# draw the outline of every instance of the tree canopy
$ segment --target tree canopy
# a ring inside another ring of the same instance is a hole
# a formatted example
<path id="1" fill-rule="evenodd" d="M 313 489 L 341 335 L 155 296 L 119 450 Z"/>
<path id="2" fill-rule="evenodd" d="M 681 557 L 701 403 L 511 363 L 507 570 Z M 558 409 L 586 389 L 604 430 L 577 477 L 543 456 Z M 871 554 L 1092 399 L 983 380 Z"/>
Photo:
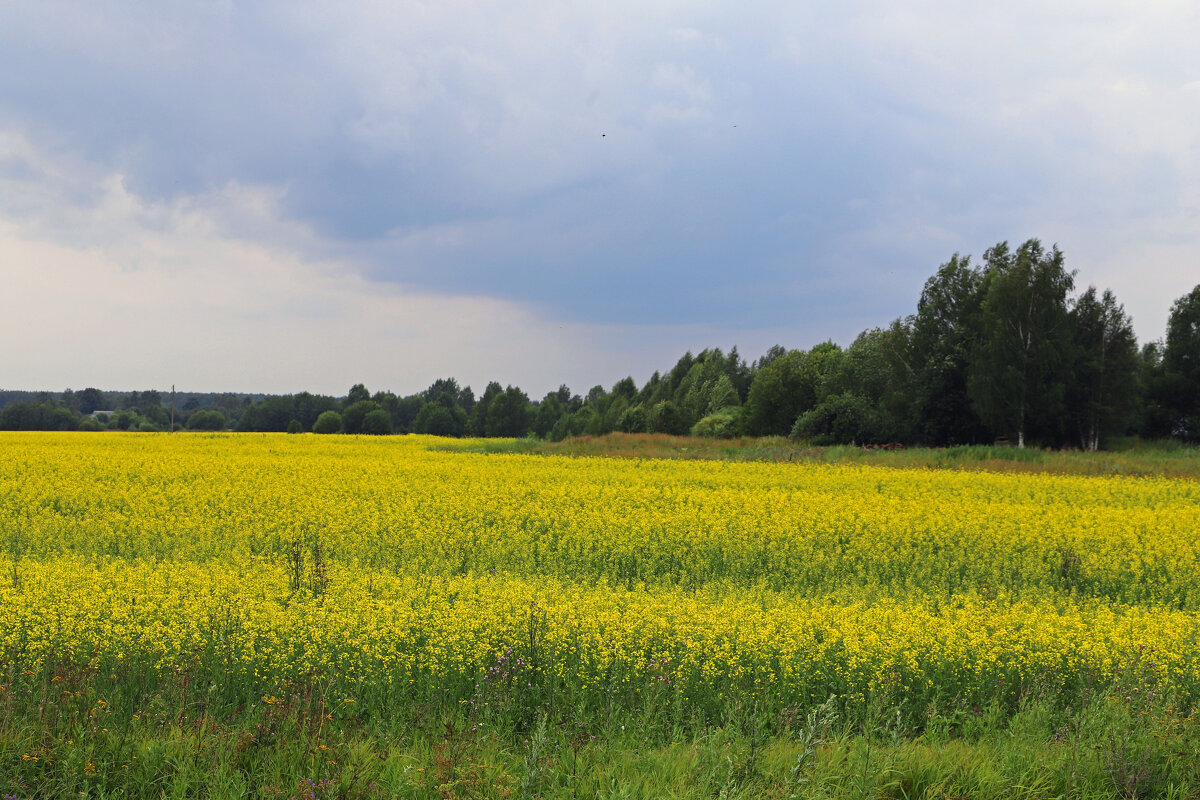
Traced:
<path id="1" fill-rule="evenodd" d="M 180 393 L 173 404 L 175 428 L 217 430 L 471 436 L 562 438 L 622 431 L 720 437 L 790 435 L 818 442 L 948 445 L 1010 439 L 1016 443 L 1096 449 L 1124 434 L 1200 440 L 1200 285 L 1172 303 L 1165 339 L 1138 346 L 1129 316 L 1111 291 L 1091 287 L 1075 295 L 1075 272 L 1067 270 L 1063 252 L 1031 238 L 1013 249 L 1004 241 L 986 250 L 979 264 L 956 252 L 924 283 L 913 314 L 864 331 L 846 348 L 827 340 L 804 350 L 775 344 L 750 364 L 733 348 L 686 352 L 667 370 L 654 372 L 640 388 L 631 375 L 576 395 L 565 384 L 534 401 L 519 387 L 490 380 L 479 397 L 452 377 L 440 378 L 421 391 L 403 396 L 354 384 L 343 398 L 307 393 L 271 396 L 224 393 Z M 109 393 L 92 387 L 58 393 L 0 391 L 0 430 L 168 430 L 173 420 L 158 389 Z"/>

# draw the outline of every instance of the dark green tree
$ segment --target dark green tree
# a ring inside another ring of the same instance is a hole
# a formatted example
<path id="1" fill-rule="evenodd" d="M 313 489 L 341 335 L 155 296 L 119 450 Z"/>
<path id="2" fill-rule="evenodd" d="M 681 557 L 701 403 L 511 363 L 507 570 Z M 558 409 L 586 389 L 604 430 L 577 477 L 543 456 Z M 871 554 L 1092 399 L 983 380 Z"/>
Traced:
<path id="1" fill-rule="evenodd" d="M 80 419 L 68 409 L 47 401 L 27 401 L 9 404 L 0 410 L 0 430 L 19 431 L 63 431 L 76 430 Z"/>
<path id="2" fill-rule="evenodd" d="M 103 392 L 93 387 L 88 387 L 78 393 L 79 407 L 79 412 L 84 415 L 89 415 L 98 410 L 102 410 L 107 408 L 107 399 Z"/>
<path id="3" fill-rule="evenodd" d="M 561 416 L 564 412 L 562 404 L 559 399 L 557 393 L 551 392 L 541 401 L 534 416 L 533 431 L 537 436 L 544 439 L 548 437 Z"/>
<path id="4" fill-rule="evenodd" d="M 1172 418 L 1172 434 L 1191 440 L 1200 440 L 1200 284 L 1190 292 L 1176 300 L 1170 311 L 1163 357 L 1164 382 L 1162 398 Z"/>
<path id="5" fill-rule="evenodd" d="M 414 433 L 442 436 L 456 436 L 460 435 L 456 419 L 451 409 L 441 402 L 437 401 L 431 401 L 424 404 L 414 420 Z"/>
<path id="6" fill-rule="evenodd" d="M 791 433 L 793 437 L 804 438 L 817 445 L 852 444 L 866 444 L 883 442 L 890 438 L 890 434 L 886 429 L 886 423 L 870 402 L 859 396 L 847 393 L 829 396 L 817 406 L 801 415 L 797 420 Z"/>
<path id="7" fill-rule="evenodd" d="M 1136 339 L 1130 320 L 1110 290 L 1098 297 L 1094 287 L 1089 287 L 1074 303 L 1070 314 L 1073 339 L 1073 370 L 1067 393 L 1068 407 L 1077 440 L 1083 449 L 1096 451 L 1104 437 L 1125 433 L 1134 420 L 1139 404 L 1139 380 L 1140 362 Z"/>
<path id="8" fill-rule="evenodd" d="M 770 435 L 789 435 L 798 416 L 814 407 L 828 393 L 827 386 L 836 374 L 843 357 L 842 349 L 832 342 L 825 342 L 806 352 L 794 350 L 773 358 L 756 372 L 741 417 L 744 434 L 755 436 Z"/>
<path id="9" fill-rule="evenodd" d="M 606 434 L 618 430 L 620 421 L 629 407 L 629 400 L 625 394 L 613 394 L 602 416 L 601 423 L 601 433 Z"/>
<path id="10" fill-rule="evenodd" d="M 363 426 L 365 418 L 374 411 L 381 410 L 378 404 L 368 399 L 359 401 L 345 408 L 342 414 L 342 422 L 343 432 L 349 434 L 364 433 Z M 389 433 L 390 431 L 390 419 L 389 421 Z"/>
<path id="11" fill-rule="evenodd" d="M 387 411 L 380 407 L 376 407 L 368 412 L 364 417 L 361 424 L 361 433 L 369 435 L 388 435 L 392 433 L 391 418 Z"/>
<path id="12" fill-rule="evenodd" d="M 160 405 L 149 405 L 142 409 L 143 421 L 156 430 L 166 430 L 170 424 L 170 417 L 168 412 Z"/>
<path id="13" fill-rule="evenodd" d="M 1024 447 L 1031 431 L 1044 437 L 1054 435 L 1064 417 L 1069 364 L 1069 317 L 1067 299 L 1073 287 L 1073 274 L 1065 271 L 1063 255 L 1055 246 L 1047 253 L 1037 239 L 1028 240 L 1013 252 L 1004 242 L 986 251 L 979 340 L 972 354 L 968 379 L 968 391 L 976 411 L 994 433 L 1016 436 L 1018 445 Z"/>
<path id="14" fill-rule="evenodd" d="M 488 410 L 486 435 L 490 437 L 499 437 L 520 438 L 528 434 L 532 421 L 532 407 L 526 394 L 518 388 L 510 385 L 502 393 L 495 396 L 490 402 Z"/>
<path id="15" fill-rule="evenodd" d="M 791 350 L 780 356 L 773 357 L 756 371 L 743 411 L 742 422 L 744 433 L 751 436 L 778 435 L 787 435 L 800 414 L 816 405 L 817 399 L 816 390 L 807 371 L 807 354 L 798 350 Z"/>
<path id="16" fill-rule="evenodd" d="M 393 393 L 389 391 L 376 392 L 372 397 L 372 401 L 375 403 L 388 414 L 389 422 L 389 432 L 403 432 L 403 430 L 397 428 L 396 423 L 399 413 L 400 399 Z"/>
<path id="17" fill-rule="evenodd" d="M 870 430 L 871 440 L 882 439 L 888 441 L 911 440 L 912 433 L 906 424 L 911 416 L 911 389 L 914 381 L 911 346 L 912 331 L 907 322 L 897 319 L 887 328 L 876 328 L 863 332 L 845 352 L 836 371 L 825 382 L 825 394 L 842 398 L 838 401 L 845 407 L 845 396 L 861 398 L 873 410 Z M 864 442 L 866 438 L 857 434 L 851 441 Z"/>
<path id="18" fill-rule="evenodd" d="M 685 418 L 673 401 L 668 400 L 657 404 L 650 411 L 648 422 L 648 430 L 653 433 L 662 433 L 674 435 L 685 435 L 690 431 Z"/>
<path id="19" fill-rule="evenodd" d="M 329 410 L 320 414 L 314 423 L 312 431 L 318 434 L 334 434 L 339 433 L 342 429 L 342 421 L 341 416 L 337 411 Z"/>
<path id="20" fill-rule="evenodd" d="M 371 399 L 370 394 L 364 384 L 358 383 L 351 387 L 347 395 L 343 404 L 343 408 L 347 408 L 353 404 Z"/>
<path id="21" fill-rule="evenodd" d="M 294 397 L 290 395 L 280 395 L 263 398 L 262 402 L 248 406 L 242 412 L 235 427 L 237 431 L 285 432 L 290 421 L 297 416 Z"/>
<path id="22" fill-rule="evenodd" d="M 617 422 L 617 429 L 623 432 L 630 433 L 645 433 L 648 429 L 648 416 L 645 406 L 640 403 L 628 408 Z"/>
<path id="23" fill-rule="evenodd" d="M 226 425 L 225 417 L 216 409 L 206 408 L 208 409 L 200 409 L 192 413 L 187 420 L 186 426 L 189 430 L 212 431 L 217 431 L 225 429 Z"/>
<path id="24" fill-rule="evenodd" d="M 787 354 L 789 351 L 781 345 L 777 344 L 770 347 L 754 364 L 751 371 L 753 378 L 753 374 L 764 368 L 777 359 Z"/>
<path id="25" fill-rule="evenodd" d="M 955 254 L 924 286 L 912 324 L 912 387 L 907 393 L 911 399 L 908 426 L 917 440 L 929 444 L 968 444 L 985 440 L 987 433 L 971 402 L 968 390 L 968 372 L 971 356 L 979 338 L 983 297 L 983 273 L 970 265 L 970 258 Z"/>
<path id="26" fill-rule="evenodd" d="M 317 419 L 324 411 L 337 410 L 341 407 L 336 398 L 320 395 L 314 395 L 308 392 L 301 392 L 293 397 L 291 413 L 293 419 L 297 420 L 304 431 L 311 430 Z"/>
<path id="27" fill-rule="evenodd" d="M 393 430 L 398 433 L 408 433 L 413 431 L 416 417 L 424 404 L 420 395 L 413 395 L 398 399 L 393 417 Z"/>
<path id="28" fill-rule="evenodd" d="M 636 384 L 632 377 L 628 376 L 615 383 L 611 391 L 611 395 L 624 397 L 627 401 L 631 401 L 636 397 L 638 392 Z"/>
<path id="29" fill-rule="evenodd" d="M 497 381 L 492 381 L 487 384 L 484 392 L 474 406 L 469 419 L 468 430 L 469 435 L 482 437 L 492 435 L 487 432 L 489 427 L 488 422 L 488 416 L 491 404 L 496 398 L 504 393 L 504 388 Z"/>

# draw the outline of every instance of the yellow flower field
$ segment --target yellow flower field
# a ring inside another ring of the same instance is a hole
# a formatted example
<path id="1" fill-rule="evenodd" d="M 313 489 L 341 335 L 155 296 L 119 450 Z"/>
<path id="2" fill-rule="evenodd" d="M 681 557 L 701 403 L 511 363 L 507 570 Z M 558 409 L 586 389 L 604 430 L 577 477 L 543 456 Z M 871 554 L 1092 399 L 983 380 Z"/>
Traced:
<path id="1" fill-rule="evenodd" d="M 432 438 L 264 435 L 0 433 L 0 654 L 5 672 L 47 670 L 66 661 L 125 666 L 147 676 L 197 667 L 254 695 L 290 681 L 316 678 L 379 705 L 444 689 L 470 699 L 484 673 L 509 647 L 523 655 L 523 670 L 581 702 L 652 691 L 708 706 L 750 694 L 779 707 L 837 694 L 862 698 L 882 691 L 917 702 L 1008 697 L 1036 684 L 1058 689 L 1130 673 L 1190 696 L 1200 688 L 1199 484 L 1190 481 L 883 469 L 853 466 L 579 459 L 434 451 Z"/>

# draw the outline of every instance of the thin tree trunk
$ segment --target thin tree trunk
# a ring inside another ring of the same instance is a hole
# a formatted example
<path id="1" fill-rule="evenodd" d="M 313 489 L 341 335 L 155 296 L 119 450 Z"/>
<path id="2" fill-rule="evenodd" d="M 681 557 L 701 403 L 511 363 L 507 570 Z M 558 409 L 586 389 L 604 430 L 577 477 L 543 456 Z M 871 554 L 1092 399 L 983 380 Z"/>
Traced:
<path id="1" fill-rule="evenodd" d="M 1018 447 L 1023 449 L 1025 446 L 1025 403 L 1023 397 L 1019 406 L 1018 435 Z"/>

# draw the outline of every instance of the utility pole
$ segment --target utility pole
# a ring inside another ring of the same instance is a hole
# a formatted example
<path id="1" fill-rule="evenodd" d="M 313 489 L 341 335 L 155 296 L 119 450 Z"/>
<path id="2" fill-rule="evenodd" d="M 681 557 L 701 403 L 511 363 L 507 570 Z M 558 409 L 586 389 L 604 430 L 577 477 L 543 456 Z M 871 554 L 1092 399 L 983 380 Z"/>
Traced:
<path id="1" fill-rule="evenodd" d="M 170 432 L 174 432 L 175 416 L 175 402 L 176 398 L 175 387 L 173 383 L 172 387 L 171 410 L 171 415 Z"/>

